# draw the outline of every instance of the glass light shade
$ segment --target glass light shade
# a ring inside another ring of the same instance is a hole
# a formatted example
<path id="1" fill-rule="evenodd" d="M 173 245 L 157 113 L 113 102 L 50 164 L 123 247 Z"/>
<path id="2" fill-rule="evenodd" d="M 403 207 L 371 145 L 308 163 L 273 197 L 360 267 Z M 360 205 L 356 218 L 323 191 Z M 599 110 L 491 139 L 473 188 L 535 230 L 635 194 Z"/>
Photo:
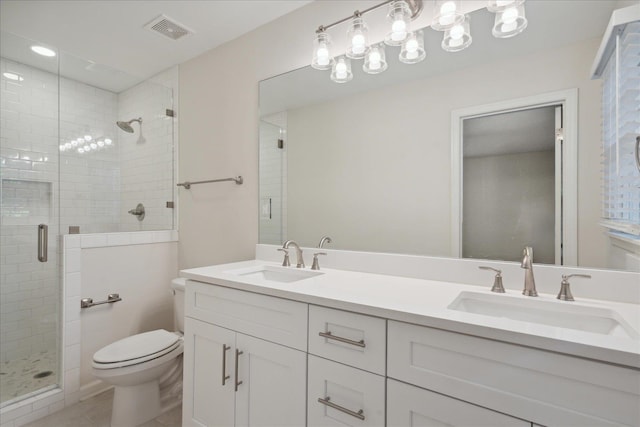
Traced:
<path id="1" fill-rule="evenodd" d="M 426 55 L 424 47 L 424 34 L 422 30 L 418 30 L 409 34 L 407 38 L 403 43 L 399 57 L 400 61 L 407 64 L 414 64 L 420 62 L 425 59 Z"/>
<path id="2" fill-rule="evenodd" d="M 323 70 L 327 70 L 331 69 L 334 62 L 334 60 L 330 53 L 331 44 L 331 40 L 329 36 L 326 32 L 322 31 L 322 32 L 317 33 L 314 42 L 313 56 L 311 65 L 314 69 Z"/>
<path id="3" fill-rule="evenodd" d="M 456 0 L 435 0 L 434 15 L 431 27 L 435 30 L 440 31 L 445 31 L 464 21 L 464 15 L 461 11 L 460 2 Z"/>
<path id="4" fill-rule="evenodd" d="M 520 5 L 507 8 L 500 12 L 496 13 L 494 25 L 492 31 L 493 35 L 498 38 L 509 38 L 517 35 L 524 31 L 528 24 L 525 14 L 524 5 L 520 3 Z"/>
<path id="5" fill-rule="evenodd" d="M 450 52 L 455 52 L 460 51 L 468 47 L 472 42 L 472 38 L 470 34 L 470 29 L 469 18 L 467 14 L 464 18 L 463 22 L 455 25 L 451 28 L 445 31 L 444 37 L 441 45 L 444 50 Z"/>
<path id="6" fill-rule="evenodd" d="M 489 0 L 487 3 L 487 9 L 491 12 L 501 12 L 510 7 L 516 7 L 524 3 L 525 0 Z"/>
<path id="7" fill-rule="evenodd" d="M 407 36 L 409 32 L 409 28 L 411 20 L 411 11 L 408 4 L 403 0 L 396 0 L 391 3 L 389 8 L 388 19 L 391 23 L 391 30 L 385 38 L 385 43 L 390 46 L 400 46 Z"/>
<path id="8" fill-rule="evenodd" d="M 357 16 L 352 21 L 347 32 L 347 39 L 350 43 L 345 54 L 348 58 L 357 59 L 364 58 L 369 48 L 368 43 L 368 30 L 364 21 L 361 17 Z"/>
<path id="9" fill-rule="evenodd" d="M 365 58 L 363 66 L 363 71 L 369 74 L 376 74 L 380 73 L 384 71 L 388 68 L 388 64 L 386 60 L 385 49 L 384 45 L 382 43 L 371 47 Z"/>
<path id="10" fill-rule="evenodd" d="M 337 83 L 345 83 L 351 81 L 353 77 L 353 74 L 351 68 L 351 64 L 349 59 L 345 57 L 340 57 L 336 59 L 336 60 L 332 68 L 331 75 L 331 80 Z"/>

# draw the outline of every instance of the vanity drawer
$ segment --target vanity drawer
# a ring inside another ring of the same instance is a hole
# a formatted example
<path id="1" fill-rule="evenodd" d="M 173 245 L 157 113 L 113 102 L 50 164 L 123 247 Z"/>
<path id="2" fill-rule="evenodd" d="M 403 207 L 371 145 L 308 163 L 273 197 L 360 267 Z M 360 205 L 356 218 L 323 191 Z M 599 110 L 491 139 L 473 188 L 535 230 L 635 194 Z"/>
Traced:
<path id="1" fill-rule="evenodd" d="M 186 287 L 185 308 L 186 316 L 269 341 L 307 352 L 307 329 L 308 305 L 304 303 L 198 282 L 189 280 Z"/>
<path id="2" fill-rule="evenodd" d="M 309 353 L 313 354 L 385 376 L 386 326 L 386 320 L 379 318 L 311 305 L 309 305 Z"/>
<path id="3" fill-rule="evenodd" d="M 385 422 L 385 381 L 384 377 L 314 356 L 309 354 L 308 367 L 308 426 L 383 426 Z"/>
<path id="4" fill-rule="evenodd" d="M 452 332 L 393 321 L 388 321 L 388 377 L 412 384 L 520 418 L 547 426 L 570 425 L 640 425 L 638 402 L 640 398 L 640 371 L 590 360 Z"/>
<path id="5" fill-rule="evenodd" d="M 466 402 L 390 379 L 387 382 L 387 427 L 430 426 L 474 426 L 497 427 L 501 426 L 518 427 L 531 427 L 531 423 Z"/>

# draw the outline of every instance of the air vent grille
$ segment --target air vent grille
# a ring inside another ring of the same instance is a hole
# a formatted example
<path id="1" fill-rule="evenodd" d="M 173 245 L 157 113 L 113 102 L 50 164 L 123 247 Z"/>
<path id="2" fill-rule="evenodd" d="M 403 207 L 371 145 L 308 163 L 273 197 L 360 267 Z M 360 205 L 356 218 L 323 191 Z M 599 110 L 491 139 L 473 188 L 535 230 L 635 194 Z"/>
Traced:
<path id="1" fill-rule="evenodd" d="M 183 37 L 193 33 L 193 31 L 180 24 L 164 15 L 161 15 L 146 25 L 145 24 L 145 28 L 158 33 L 173 40 L 177 40 Z"/>

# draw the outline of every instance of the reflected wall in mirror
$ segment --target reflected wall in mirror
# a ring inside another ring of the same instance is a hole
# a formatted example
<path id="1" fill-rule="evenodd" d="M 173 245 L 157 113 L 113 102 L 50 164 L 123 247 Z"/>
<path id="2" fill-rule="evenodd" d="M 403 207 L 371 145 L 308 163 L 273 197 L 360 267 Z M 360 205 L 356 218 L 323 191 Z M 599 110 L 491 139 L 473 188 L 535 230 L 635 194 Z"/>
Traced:
<path id="1" fill-rule="evenodd" d="M 400 64 L 395 50 L 388 48 L 389 69 L 383 74 L 369 75 L 362 72 L 360 62 L 353 62 L 354 79 L 341 86 L 331 82 L 327 74 L 307 67 L 260 82 L 260 114 L 263 119 L 276 113 L 284 118 L 286 139 L 282 154 L 283 172 L 277 184 L 283 196 L 280 224 L 281 236 L 266 232 L 266 219 L 261 216 L 260 243 L 280 244 L 286 239 L 294 239 L 304 246 L 316 246 L 321 236 L 329 234 L 333 238 L 332 248 L 341 249 L 438 256 L 453 256 L 452 240 L 451 117 L 454 110 L 564 90 L 578 90 L 578 102 L 577 205 L 578 217 L 571 225 L 577 230 L 577 266 L 605 268 L 609 265 L 609 241 L 600 225 L 601 81 L 590 79 L 590 70 L 611 13 L 620 3 L 605 1 L 561 1 L 557 2 L 527 2 L 528 29 L 522 34 L 512 39 L 495 39 L 490 34 L 494 15 L 484 9 L 471 13 L 473 44 L 463 52 L 447 53 L 440 48 L 441 34 L 425 28 L 426 61 L 413 65 Z M 266 190 L 268 177 L 261 156 L 261 188 Z M 261 145 L 270 143 L 262 138 L 265 124 L 261 124 Z M 506 227 L 496 225 L 497 232 L 507 233 Z M 261 201 L 270 196 L 261 190 Z"/>

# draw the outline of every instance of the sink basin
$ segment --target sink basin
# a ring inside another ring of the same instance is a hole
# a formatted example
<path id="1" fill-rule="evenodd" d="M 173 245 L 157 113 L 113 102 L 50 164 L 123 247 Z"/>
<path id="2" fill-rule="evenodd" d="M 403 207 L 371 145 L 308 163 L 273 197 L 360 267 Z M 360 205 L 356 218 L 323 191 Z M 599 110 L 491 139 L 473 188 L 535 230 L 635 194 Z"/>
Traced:
<path id="1" fill-rule="evenodd" d="M 311 278 L 323 274 L 322 272 L 292 268 L 269 266 L 259 266 L 257 267 L 237 270 L 233 270 L 226 272 L 228 273 L 247 278 L 282 283 L 289 283 Z"/>
<path id="2" fill-rule="evenodd" d="M 587 306 L 573 303 L 540 300 L 533 298 L 526 298 L 513 297 L 501 294 L 488 294 L 463 291 L 458 296 L 448 307 L 448 309 L 496 318 L 501 318 L 581 331 L 618 337 L 638 339 L 639 335 L 616 311 L 607 308 Z"/>

